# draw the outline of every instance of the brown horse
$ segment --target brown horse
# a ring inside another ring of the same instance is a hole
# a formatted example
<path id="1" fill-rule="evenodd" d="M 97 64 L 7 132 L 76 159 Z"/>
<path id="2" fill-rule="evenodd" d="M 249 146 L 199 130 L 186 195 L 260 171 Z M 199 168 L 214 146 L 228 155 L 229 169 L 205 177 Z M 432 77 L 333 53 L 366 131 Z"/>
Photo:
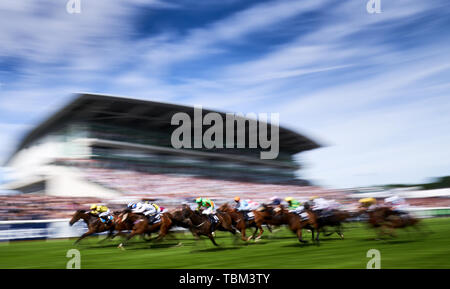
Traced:
<path id="1" fill-rule="evenodd" d="M 266 225 L 270 232 L 272 232 L 271 228 L 270 227 L 271 225 L 276 226 L 280 226 L 286 224 L 285 222 L 278 217 L 280 216 L 276 216 L 275 213 L 278 209 L 275 209 L 278 207 L 274 207 L 270 205 L 262 204 L 258 209 L 253 211 L 255 218 L 254 217 L 255 225 L 257 228 L 251 237 L 255 239 L 256 241 L 260 239 L 264 231 L 262 227 L 263 224 Z M 259 233 L 257 237 L 255 238 L 255 237 L 258 230 L 259 228 Z M 279 207 L 282 208 L 281 204 Z"/>
<path id="2" fill-rule="evenodd" d="M 117 223 L 119 224 L 126 223 L 126 226 L 131 226 L 131 232 L 122 243 L 119 244 L 118 248 L 123 248 L 128 241 L 135 236 L 138 235 L 150 234 L 159 231 L 159 236 L 155 239 L 158 241 L 164 238 L 168 234 L 169 230 L 172 225 L 172 221 L 167 213 L 160 214 L 160 222 L 150 224 L 148 219 L 144 214 L 133 213 L 128 210 L 126 210 L 119 215 Z"/>
<path id="3" fill-rule="evenodd" d="M 309 212 L 305 212 L 308 214 L 308 218 L 303 218 L 296 213 L 292 213 L 287 210 L 281 205 L 280 205 L 273 209 L 273 215 L 270 221 L 273 224 L 286 224 L 291 231 L 295 233 L 300 243 L 304 243 L 308 242 L 302 239 L 302 230 L 305 228 L 310 228 L 312 231 L 312 238 L 314 242 L 314 230 L 317 234 L 321 231 L 317 223 L 316 216 Z M 319 244 L 318 238 L 316 238 L 316 243 Z"/>
<path id="4" fill-rule="evenodd" d="M 88 236 L 93 234 L 108 231 L 108 236 L 112 235 L 114 231 L 115 227 L 115 220 L 107 224 L 103 223 L 98 216 L 92 214 L 88 211 L 82 210 L 77 210 L 74 214 L 69 222 L 70 226 L 71 226 L 80 220 L 83 220 L 86 224 L 89 230 L 85 233 L 75 241 L 75 244 L 79 243 L 83 239 Z"/>
<path id="5" fill-rule="evenodd" d="M 360 213 L 367 213 L 369 217 L 368 222 L 373 228 L 378 229 L 378 234 L 380 237 L 384 235 L 388 234 L 392 237 L 396 236 L 395 235 L 394 231 L 399 228 L 414 227 L 418 229 L 417 225 L 420 220 L 408 214 L 400 215 L 388 207 L 379 207 L 371 210 L 360 211 Z"/>
<path id="6" fill-rule="evenodd" d="M 192 221 L 188 218 L 184 216 L 184 212 L 182 208 L 167 212 L 167 216 L 171 219 L 173 228 L 174 227 L 180 227 L 185 228 L 190 230 L 190 231 L 198 241 L 199 237 L 193 227 Z"/>
<path id="7" fill-rule="evenodd" d="M 313 216 L 317 225 L 318 230 L 316 237 L 316 242 L 319 242 L 319 237 L 320 231 L 324 232 L 325 236 L 329 236 L 334 233 L 337 233 L 343 240 L 344 236 L 342 230 L 342 223 L 353 216 L 351 213 L 345 211 L 334 209 L 329 211 L 325 214 L 320 214 L 316 211 L 311 210 L 310 206 L 305 206 L 305 211 L 309 217 Z M 329 233 L 326 233 L 326 227 L 333 227 L 335 230 Z M 308 229 L 314 229 L 313 227 Z M 314 231 L 312 231 L 312 232 L 314 236 Z"/>
<path id="8" fill-rule="evenodd" d="M 249 220 L 245 220 L 244 215 L 243 213 L 238 211 L 234 208 L 233 208 L 227 203 L 225 203 L 216 210 L 221 212 L 226 213 L 231 217 L 232 221 L 232 225 L 241 232 L 241 238 L 243 241 L 247 241 L 251 240 L 253 236 L 254 235 L 255 235 L 258 229 L 262 230 L 262 228 L 259 228 L 255 221 L 255 219 Z M 255 231 L 253 235 L 251 236 L 247 238 L 245 234 L 246 234 L 246 229 L 251 227 L 255 227 Z M 254 215 L 254 211 L 252 211 L 253 213 Z"/>
<path id="9" fill-rule="evenodd" d="M 211 221 L 209 217 L 205 215 L 198 211 L 194 211 L 187 205 L 182 205 L 182 211 L 183 217 L 190 220 L 192 224 L 191 228 L 195 232 L 194 235 L 204 235 L 208 237 L 215 246 L 218 246 L 214 239 L 213 233 L 211 230 Z M 220 219 L 216 225 L 216 229 L 222 231 L 229 231 L 234 235 L 236 232 L 232 225 L 232 220 L 229 214 L 226 214 L 222 212 L 217 212 L 216 216 Z"/>

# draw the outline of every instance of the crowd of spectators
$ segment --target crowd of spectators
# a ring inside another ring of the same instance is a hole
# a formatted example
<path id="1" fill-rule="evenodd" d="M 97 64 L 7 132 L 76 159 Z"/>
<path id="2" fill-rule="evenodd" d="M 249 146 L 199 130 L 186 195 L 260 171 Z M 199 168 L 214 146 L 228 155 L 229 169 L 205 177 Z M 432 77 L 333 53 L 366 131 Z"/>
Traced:
<path id="1" fill-rule="evenodd" d="M 67 218 L 75 211 L 78 209 L 85 209 L 92 203 L 99 202 L 100 200 L 93 198 L 81 198 L 59 197 L 48 196 L 39 194 L 18 194 L 16 195 L 8 195 L 0 196 L 0 220 L 4 221 L 7 220 L 23 220 L 46 219 L 50 219 Z"/>
<path id="2" fill-rule="evenodd" d="M 276 196 L 282 199 L 289 196 L 303 202 L 314 196 L 337 200 L 344 205 L 357 204 L 357 199 L 350 199 L 347 192 L 339 190 L 334 190 L 313 186 L 305 186 L 269 184 L 212 179 L 181 175 L 153 174 L 127 170 L 117 170 L 101 168 L 86 168 L 82 170 L 87 181 L 96 183 L 122 193 L 123 198 L 112 200 L 102 200 L 97 198 L 59 197 L 37 194 L 0 195 L 0 220 L 23 220 L 69 218 L 78 209 L 88 209 L 91 204 L 98 203 L 107 205 L 111 210 L 123 209 L 128 201 L 144 199 L 154 200 L 167 209 L 171 209 L 185 202 L 192 203 L 196 197 L 207 197 L 213 200 L 219 205 L 226 202 L 232 202 L 235 196 L 256 201 L 262 203 L 268 203 L 272 197 Z M 450 198 L 416 198 L 406 200 L 411 206 L 444 207 L 450 207 Z"/>

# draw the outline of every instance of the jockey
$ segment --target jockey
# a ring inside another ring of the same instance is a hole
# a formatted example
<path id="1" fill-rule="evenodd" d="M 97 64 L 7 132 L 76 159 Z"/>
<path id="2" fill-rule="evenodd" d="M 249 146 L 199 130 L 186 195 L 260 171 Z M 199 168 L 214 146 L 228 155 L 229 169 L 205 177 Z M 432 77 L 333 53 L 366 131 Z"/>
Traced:
<path id="1" fill-rule="evenodd" d="M 407 209 L 409 206 L 404 199 L 396 195 L 384 199 L 385 204 L 386 204 L 392 208 L 392 210 L 400 215 L 408 214 L 407 213 Z"/>
<path id="2" fill-rule="evenodd" d="M 214 202 L 209 199 L 206 198 L 198 197 L 195 201 L 198 205 L 196 210 L 198 211 L 202 208 L 206 208 L 202 211 L 202 214 L 204 214 L 208 216 L 211 222 L 211 233 L 214 232 L 215 228 L 216 225 L 219 220 L 217 216 L 215 214 L 215 209 Z"/>
<path id="3" fill-rule="evenodd" d="M 108 223 L 112 221 L 113 217 L 112 217 L 109 209 L 105 206 L 94 204 L 90 206 L 90 213 L 94 215 L 98 216 L 103 223 Z"/>
<path id="4" fill-rule="evenodd" d="M 238 196 L 234 198 L 234 200 L 236 204 L 236 210 L 241 211 L 250 211 L 249 204 L 248 200 L 241 200 Z"/>
<path id="5" fill-rule="evenodd" d="M 139 213 L 145 215 L 148 219 L 150 224 L 152 224 L 155 220 L 159 219 L 161 211 L 160 207 L 157 204 L 148 202 L 139 202 L 137 203 L 132 203 L 128 204 L 128 208 L 131 208 L 133 213 Z"/>
<path id="6" fill-rule="evenodd" d="M 375 198 L 364 198 L 359 200 L 360 206 L 362 208 L 366 210 L 372 210 L 376 208 L 376 203 L 377 203 Z"/>
<path id="7" fill-rule="evenodd" d="M 235 207 L 237 211 L 242 212 L 244 216 L 244 219 L 248 221 L 249 217 L 253 217 L 253 213 L 250 211 L 257 209 L 258 206 L 259 208 L 259 203 L 248 200 L 241 200 L 239 196 L 235 197 L 236 207 Z"/>
<path id="8" fill-rule="evenodd" d="M 331 209 L 335 206 L 335 201 L 331 200 L 326 200 L 326 199 L 315 196 L 314 196 L 310 198 L 310 199 L 312 210 L 316 212 L 317 214 L 321 214 L 323 211 L 325 214 L 330 213 Z"/>
<path id="9" fill-rule="evenodd" d="M 280 205 L 281 203 L 281 199 L 279 197 L 275 196 L 271 198 L 270 199 L 271 203 L 269 204 L 276 206 Z"/>
<path id="10" fill-rule="evenodd" d="M 298 214 L 301 214 L 304 210 L 304 206 L 298 201 L 290 197 L 285 198 L 285 200 L 288 204 L 288 211 L 291 212 Z"/>
<path id="11" fill-rule="evenodd" d="M 291 197 L 286 197 L 285 200 L 288 204 L 288 209 L 289 211 L 293 211 L 297 209 L 297 208 L 301 206 L 301 203 L 300 202 L 296 200 Z"/>

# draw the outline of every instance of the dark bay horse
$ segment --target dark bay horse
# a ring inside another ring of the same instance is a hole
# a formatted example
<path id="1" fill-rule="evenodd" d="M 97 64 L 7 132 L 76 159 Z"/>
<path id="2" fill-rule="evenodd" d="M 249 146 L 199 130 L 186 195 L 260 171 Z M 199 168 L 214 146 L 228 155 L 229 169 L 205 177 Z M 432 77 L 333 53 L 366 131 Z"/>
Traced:
<path id="1" fill-rule="evenodd" d="M 420 220 L 408 214 L 400 215 L 388 207 L 379 207 L 371 210 L 364 210 L 359 213 L 366 213 L 369 217 L 368 221 L 371 227 L 378 229 L 378 234 L 380 237 L 384 235 L 388 234 L 392 237 L 395 236 L 394 230 L 400 228 L 413 227 L 418 229 L 417 225 Z"/>
<path id="2" fill-rule="evenodd" d="M 344 237 L 342 227 L 342 223 L 348 219 L 354 216 L 354 215 L 346 211 L 339 210 L 335 209 L 329 211 L 324 214 L 321 214 L 317 212 L 312 210 L 309 206 L 305 206 L 305 210 L 309 215 L 309 216 L 313 215 L 316 221 L 317 226 L 320 230 L 324 232 L 325 236 L 329 236 L 334 233 L 336 233 L 343 239 Z M 335 230 L 329 233 L 326 233 L 326 227 L 333 227 Z M 319 232 L 317 232 L 316 241 L 319 237 Z"/>
<path id="3" fill-rule="evenodd" d="M 196 236 L 203 235 L 208 237 L 215 246 L 218 246 L 211 231 L 211 222 L 210 218 L 206 215 L 202 214 L 201 212 L 192 210 L 188 205 L 183 205 L 181 210 L 183 217 L 190 220 L 192 224 L 191 228 Z M 216 230 L 225 231 L 229 231 L 234 235 L 236 232 L 232 225 L 232 220 L 229 215 L 222 212 L 217 212 L 216 215 L 219 219 L 219 221 L 216 225 Z"/>
<path id="4" fill-rule="evenodd" d="M 181 227 L 187 229 L 191 230 L 190 231 L 196 239 L 200 239 L 193 227 L 192 221 L 189 218 L 185 217 L 185 214 L 182 208 L 179 209 L 176 209 L 167 213 L 167 216 L 171 219 L 173 228 L 174 227 Z"/>
<path id="5" fill-rule="evenodd" d="M 112 235 L 114 231 L 115 227 L 115 219 L 111 222 L 107 224 L 103 223 L 98 216 L 92 214 L 88 211 L 82 210 L 77 210 L 74 214 L 69 222 L 70 227 L 71 226 L 80 220 L 83 220 L 86 224 L 88 228 L 88 231 L 78 238 L 75 242 L 75 244 L 79 243 L 83 239 L 88 236 L 93 234 L 108 231 L 108 236 Z"/>

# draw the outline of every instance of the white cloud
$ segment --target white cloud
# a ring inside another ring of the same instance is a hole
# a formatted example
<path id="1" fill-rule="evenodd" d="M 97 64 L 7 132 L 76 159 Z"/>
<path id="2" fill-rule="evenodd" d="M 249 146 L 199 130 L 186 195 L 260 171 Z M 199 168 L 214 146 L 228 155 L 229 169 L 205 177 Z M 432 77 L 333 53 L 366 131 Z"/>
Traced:
<path id="1" fill-rule="evenodd" d="M 387 32 L 414 21 L 430 11 L 441 9 L 446 1 L 420 1 L 404 0 L 383 2 L 383 14 L 371 15 L 365 12 L 365 1 L 276 1 L 261 3 L 202 27 L 188 30 L 183 36 L 168 30 L 145 39 L 131 40 L 129 36 L 134 33 L 130 20 L 142 4 L 150 3 L 155 9 L 183 9 L 182 5 L 170 5 L 157 1 L 133 0 L 134 7 L 125 1 L 83 1 L 83 11 L 79 16 L 65 13 L 65 3 L 3 0 L 0 4 L 0 56 L 15 57 L 22 61 L 18 82 L 4 82 L 0 92 L 0 112 L 23 114 L 31 124 L 43 118 L 68 98 L 70 92 L 89 91 L 183 103 L 236 112 L 279 112 L 282 124 L 306 133 L 329 146 L 300 156 L 308 165 L 302 174 L 328 185 L 347 186 L 387 182 L 413 181 L 448 171 L 448 95 L 448 84 L 441 77 L 449 73 L 448 45 L 444 36 L 425 46 L 401 50 L 385 39 Z M 172 74 L 174 65 L 185 64 L 213 55 L 227 57 L 227 44 L 244 44 L 251 41 L 252 34 L 268 31 L 295 17 L 300 18 L 312 11 L 322 13 L 323 20 L 288 42 L 272 48 L 261 56 L 251 56 L 230 65 L 210 63 L 202 67 L 208 74 L 200 79 L 187 74 L 173 82 Z M 0 132 L 8 142 L 12 134 L 0 127 Z"/>

